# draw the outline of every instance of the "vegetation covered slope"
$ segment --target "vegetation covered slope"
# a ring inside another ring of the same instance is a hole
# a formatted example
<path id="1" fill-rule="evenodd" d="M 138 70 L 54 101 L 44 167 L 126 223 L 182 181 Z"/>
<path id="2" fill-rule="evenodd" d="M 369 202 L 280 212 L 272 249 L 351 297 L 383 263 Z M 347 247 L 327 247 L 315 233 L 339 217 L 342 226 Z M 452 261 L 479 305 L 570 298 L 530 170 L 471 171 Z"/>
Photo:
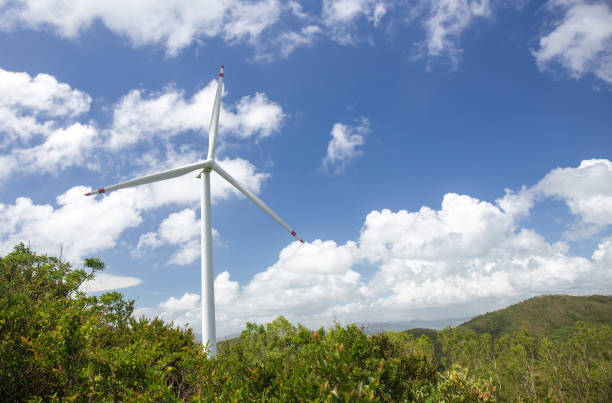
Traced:
<path id="1" fill-rule="evenodd" d="M 408 402 L 561 401 L 610 401 L 612 397 L 612 329 L 606 324 L 576 322 L 559 340 L 535 335 L 524 329 L 495 338 L 488 334 L 450 327 L 436 334 L 440 352 L 435 355 L 433 343 L 424 335 L 418 338 L 404 332 L 390 332 L 369 336 L 354 325 L 314 331 L 290 323 L 282 317 L 266 325 L 248 324 L 240 337 L 222 345 L 216 358 L 208 358 L 204 347 L 195 341 L 191 331 L 179 329 L 158 319 L 133 318 L 133 301 L 126 301 L 121 294 L 113 292 L 91 297 L 79 291 L 80 285 L 105 266 L 97 259 L 85 259 L 84 269 L 75 269 L 59 259 L 36 254 L 20 244 L 11 253 L 0 259 L 0 401 L 197 401 L 348 402 L 361 401 Z"/>
<path id="2" fill-rule="evenodd" d="M 495 338 L 524 329 L 535 335 L 551 335 L 573 325 L 578 321 L 612 325 L 612 297 L 598 295 L 588 296 L 546 295 L 532 298 L 503 309 L 478 316 L 460 325 L 458 329 L 472 330 L 478 333 L 489 333 Z"/>
<path id="3" fill-rule="evenodd" d="M 89 297 L 78 288 L 105 265 L 97 259 L 85 259 L 84 269 L 74 269 L 61 259 L 36 254 L 23 245 L 19 245 L 0 261 L 0 401 L 278 401 L 429 401 L 452 400 L 476 401 L 493 396 L 486 384 L 473 379 L 459 369 L 439 374 L 427 339 L 393 338 L 386 334 L 370 337 L 354 326 L 313 332 L 301 326 L 295 327 L 281 317 L 266 326 L 249 324 L 238 340 L 223 346 L 216 358 L 208 359 L 205 348 L 196 342 L 190 330 L 179 329 L 158 319 L 133 318 L 133 301 L 126 301 L 121 294 L 113 292 Z"/>

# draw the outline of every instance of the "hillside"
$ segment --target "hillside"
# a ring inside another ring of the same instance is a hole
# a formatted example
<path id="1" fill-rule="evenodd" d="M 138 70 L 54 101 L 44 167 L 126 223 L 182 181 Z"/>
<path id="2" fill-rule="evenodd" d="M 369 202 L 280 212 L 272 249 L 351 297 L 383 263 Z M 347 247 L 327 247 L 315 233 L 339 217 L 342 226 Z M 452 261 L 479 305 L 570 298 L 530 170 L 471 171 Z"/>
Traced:
<path id="1" fill-rule="evenodd" d="M 0 261 L 0 401 L 273 401 L 366 402 L 411 401 L 419 402 L 458 401 L 469 403 L 499 401 L 612 401 L 612 385 L 608 379 L 612 369 L 612 329 L 606 324 L 581 323 L 567 327 L 565 337 L 554 341 L 521 331 L 493 340 L 490 335 L 448 327 L 443 330 L 413 329 L 414 337 L 404 332 L 383 332 L 369 336 L 354 324 L 313 331 L 280 317 L 265 326 L 249 323 L 239 337 L 220 343 L 216 357 L 210 357 L 191 332 L 160 320 L 134 317 L 134 303 L 115 291 L 91 297 L 80 290 L 82 285 L 105 267 L 98 258 L 86 258 L 81 270 L 60 259 L 36 254 L 20 243 Z M 494 323 L 519 323 L 533 319 L 537 313 L 550 317 L 553 325 L 562 324 L 559 318 L 609 320 L 609 297 L 578 298 L 554 296 L 531 300 L 492 314 Z M 498 327 L 505 332 L 513 326 Z"/>
<path id="2" fill-rule="evenodd" d="M 612 325 L 612 297 L 599 295 L 588 296 L 546 295 L 529 299 L 503 309 L 478 316 L 460 325 L 458 329 L 472 330 L 478 333 L 489 333 L 495 338 L 511 333 L 522 328 L 526 329 L 533 335 L 551 335 L 562 333 L 564 328 L 573 325 L 578 321 L 586 321 L 594 323 Z"/>

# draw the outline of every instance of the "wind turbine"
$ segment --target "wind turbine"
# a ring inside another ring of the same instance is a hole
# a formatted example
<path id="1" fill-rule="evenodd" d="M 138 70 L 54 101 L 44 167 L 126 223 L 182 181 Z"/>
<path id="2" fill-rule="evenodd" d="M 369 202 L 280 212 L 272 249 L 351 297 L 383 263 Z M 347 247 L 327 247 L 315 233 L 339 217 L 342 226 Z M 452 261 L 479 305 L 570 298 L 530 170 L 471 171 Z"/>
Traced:
<path id="1" fill-rule="evenodd" d="M 213 261 L 212 250 L 211 204 L 210 173 L 214 171 L 227 181 L 268 214 L 294 237 L 303 243 L 302 239 L 297 236 L 295 231 L 261 200 L 224 170 L 215 160 L 215 146 L 218 126 L 224 74 L 224 67 L 221 66 L 209 130 L 209 145 L 207 159 L 199 162 L 131 180 L 96 190 L 85 194 L 87 196 L 95 195 L 178 177 L 197 170 L 203 169 L 198 176 L 201 180 L 201 236 L 202 242 L 201 251 L 202 289 L 202 341 L 204 346 L 208 343 L 211 357 L 216 354 L 216 337 L 214 295 Z"/>

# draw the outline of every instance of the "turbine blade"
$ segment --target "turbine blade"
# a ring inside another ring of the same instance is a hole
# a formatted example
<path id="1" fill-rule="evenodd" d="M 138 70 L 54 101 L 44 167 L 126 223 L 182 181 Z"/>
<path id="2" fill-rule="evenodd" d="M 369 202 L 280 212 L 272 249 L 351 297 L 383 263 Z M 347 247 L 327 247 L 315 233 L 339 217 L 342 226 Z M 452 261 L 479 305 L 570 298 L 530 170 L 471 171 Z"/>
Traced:
<path id="1" fill-rule="evenodd" d="M 277 222 L 284 228 L 293 236 L 302 243 L 305 243 L 301 238 L 297 236 L 296 232 L 290 227 L 272 210 L 268 206 L 249 190 L 243 186 L 238 182 L 218 164 L 214 160 L 211 163 L 211 168 L 217 172 L 221 176 L 236 188 L 268 214 Z"/>
<path id="2" fill-rule="evenodd" d="M 207 159 L 214 160 L 215 156 L 216 139 L 219 119 L 220 110 L 220 106 L 222 94 L 224 71 L 224 66 L 221 66 L 219 75 L 218 86 L 216 92 L 211 120 L 209 128 L 209 146 Z"/>
<path id="3" fill-rule="evenodd" d="M 95 195 L 125 188 L 128 188 L 150 183 L 164 180 L 180 176 L 201 168 L 204 168 L 210 165 L 210 160 L 204 160 L 196 163 L 181 167 L 138 178 L 96 190 L 85 194 L 87 196 Z"/>

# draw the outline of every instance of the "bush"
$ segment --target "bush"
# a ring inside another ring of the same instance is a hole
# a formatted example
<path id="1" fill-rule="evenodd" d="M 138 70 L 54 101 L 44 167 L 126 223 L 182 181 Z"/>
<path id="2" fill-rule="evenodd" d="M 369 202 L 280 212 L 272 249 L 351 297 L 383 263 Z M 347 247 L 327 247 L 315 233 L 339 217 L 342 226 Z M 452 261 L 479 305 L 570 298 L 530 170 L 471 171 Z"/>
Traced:
<path id="1" fill-rule="evenodd" d="M 191 330 L 180 330 L 158 319 L 133 318 L 134 301 L 126 301 L 120 293 L 112 292 L 90 297 L 80 290 L 81 285 L 105 267 L 99 259 L 86 259 L 82 269 L 75 269 L 61 259 L 36 254 L 22 244 L 0 261 L 0 400 L 39 400 L 121 400 L 170 401 L 174 400 L 243 401 L 263 400 L 272 401 L 395 401 L 416 399 L 416 391 L 438 380 L 431 342 L 384 334 L 369 337 L 354 325 L 313 332 L 300 325 L 294 326 L 282 317 L 267 325 L 248 324 L 238 340 L 222 343 L 216 359 L 209 359 L 201 345 L 195 342 Z"/>
<path id="2" fill-rule="evenodd" d="M 73 270 L 69 264 L 58 258 L 35 254 L 21 243 L 9 254 L 0 260 L 0 368 L 0 401 L 49 400 L 164 400 L 189 395 L 192 386 L 185 371 L 187 363 L 194 368 L 206 366 L 207 361 L 191 332 L 177 329 L 158 320 L 136 319 L 132 317 L 134 301 L 124 301 L 120 293 L 109 293 L 96 297 L 87 297 L 79 288 L 85 281 L 93 278 L 95 272 L 103 270 L 104 265 L 99 259 L 85 259 L 84 269 Z"/>

